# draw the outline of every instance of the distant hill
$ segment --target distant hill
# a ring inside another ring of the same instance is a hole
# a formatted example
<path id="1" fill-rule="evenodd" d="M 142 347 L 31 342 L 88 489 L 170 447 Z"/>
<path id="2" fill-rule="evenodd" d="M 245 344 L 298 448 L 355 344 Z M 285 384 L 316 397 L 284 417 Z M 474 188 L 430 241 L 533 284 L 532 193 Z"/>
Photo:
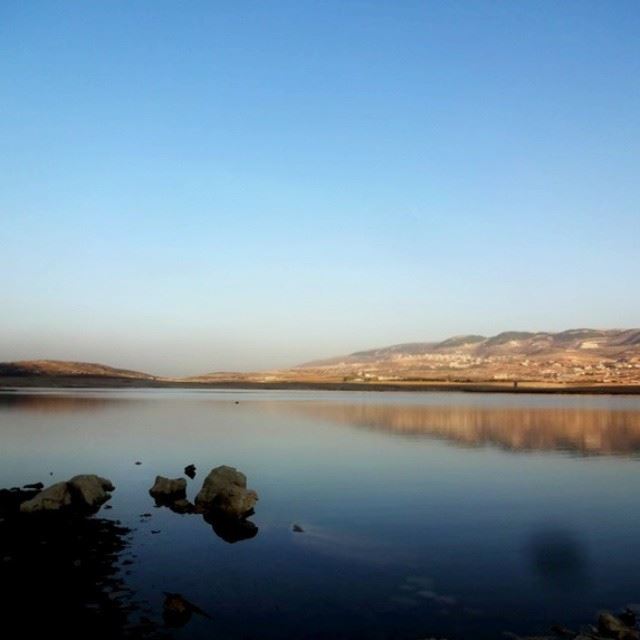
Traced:
<path id="1" fill-rule="evenodd" d="M 356 352 L 343 356 L 305 363 L 296 367 L 297 371 L 327 376 L 342 375 L 346 378 L 389 379 L 499 380 L 504 379 L 575 381 L 615 381 L 640 380 L 640 329 L 611 330 L 574 329 L 556 333 L 542 332 L 511 331 L 488 337 L 477 335 L 456 336 L 440 342 L 408 343 Z"/>
<path id="2" fill-rule="evenodd" d="M 147 380 L 154 380 L 155 376 L 141 372 L 116 368 L 100 364 L 92 363 L 51 360 L 30 360 L 26 361 L 8 362 L 0 363 L 0 376 L 13 377 L 92 377 L 119 378 Z"/>

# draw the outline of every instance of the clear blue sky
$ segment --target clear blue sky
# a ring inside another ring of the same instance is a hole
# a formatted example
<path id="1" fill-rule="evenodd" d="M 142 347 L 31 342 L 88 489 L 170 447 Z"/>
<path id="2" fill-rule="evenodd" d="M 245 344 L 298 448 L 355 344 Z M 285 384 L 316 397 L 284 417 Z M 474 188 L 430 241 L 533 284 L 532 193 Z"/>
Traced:
<path id="1" fill-rule="evenodd" d="M 0 13 L 0 360 L 41 357 L 98 361 L 168 374 L 273 367 L 390 343 L 436 339 L 462 333 L 490 334 L 509 329 L 556 330 L 580 326 L 619 327 L 640 326 L 640 5 L 639 1 L 421 2 L 348 1 L 200 2 L 134 1 L 48 2 L 3 0 Z"/>

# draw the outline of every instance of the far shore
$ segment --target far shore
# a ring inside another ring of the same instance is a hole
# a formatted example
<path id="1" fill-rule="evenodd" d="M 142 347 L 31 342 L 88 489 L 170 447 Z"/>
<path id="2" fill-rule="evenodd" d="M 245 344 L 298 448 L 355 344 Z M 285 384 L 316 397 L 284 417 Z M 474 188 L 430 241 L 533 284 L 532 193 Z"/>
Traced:
<path id="1" fill-rule="evenodd" d="M 361 391 L 439 392 L 499 393 L 519 394 L 559 394 L 640 395 L 640 384 L 593 383 L 589 384 L 562 383 L 529 381 L 519 381 L 515 386 L 513 381 L 477 381 L 468 382 L 440 381 L 348 382 L 313 380 L 291 380 L 261 381 L 236 379 L 203 381 L 162 379 L 145 379 L 121 377 L 95 376 L 0 376 L 0 391 L 35 388 L 66 389 L 146 389 L 150 388 L 183 389 L 296 390 Z"/>

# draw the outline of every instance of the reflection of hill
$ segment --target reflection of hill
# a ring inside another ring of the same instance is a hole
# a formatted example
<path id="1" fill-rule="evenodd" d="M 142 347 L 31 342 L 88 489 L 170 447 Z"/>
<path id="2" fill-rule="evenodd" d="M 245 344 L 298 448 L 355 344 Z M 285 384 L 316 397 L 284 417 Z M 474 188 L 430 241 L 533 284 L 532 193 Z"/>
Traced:
<path id="1" fill-rule="evenodd" d="M 71 413 L 106 408 L 118 403 L 130 402 L 130 400 L 122 398 L 89 396 L 46 394 L 19 394 L 7 393 L 0 395 L 0 409 L 16 409 L 41 413 Z"/>
<path id="2" fill-rule="evenodd" d="M 460 406 L 435 406 L 359 405 L 312 403 L 294 404 L 295 410 L 311 417 L 404 435 L 421 435 L 447 439 L 468 446 L 494 445 L 513 450 L 566 450 L 589 454 L 632 454 L 640 451 L 640 411 L 625 410 L 613 411 L 601 409 L 549 408 L 496 408 Z"/>

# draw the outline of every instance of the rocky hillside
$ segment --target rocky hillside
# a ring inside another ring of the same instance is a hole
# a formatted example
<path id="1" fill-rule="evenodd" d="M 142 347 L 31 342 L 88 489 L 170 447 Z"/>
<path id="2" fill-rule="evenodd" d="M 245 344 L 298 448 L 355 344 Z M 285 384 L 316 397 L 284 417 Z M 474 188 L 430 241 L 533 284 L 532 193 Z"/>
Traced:
<path id="1" fill-rule="evenodd" d="M 401 379 L 493 380 L 506 379 L 576 381 L 628 381 L 640 379 L 640 329 L 613 330 L 575 329 L 557 333 L 511 331 L 488 337 L 478 335 L 456 336 L 440 342 L 411 343 L 357 352 L 345 356 L 303 364 L 296 369 L 320 374 L 369 379 Z"/>
<path id="2" fill-rule="evenodd" d="M 46 360 L 32 360 L 28 361 L 21 361 L 0 363 L 0 376 L 13 377 L 74 377 L 79 376 L 152 380 L 156 376 L 140 372 L 110 367 L 105 365 L 92 363 Z"/>

